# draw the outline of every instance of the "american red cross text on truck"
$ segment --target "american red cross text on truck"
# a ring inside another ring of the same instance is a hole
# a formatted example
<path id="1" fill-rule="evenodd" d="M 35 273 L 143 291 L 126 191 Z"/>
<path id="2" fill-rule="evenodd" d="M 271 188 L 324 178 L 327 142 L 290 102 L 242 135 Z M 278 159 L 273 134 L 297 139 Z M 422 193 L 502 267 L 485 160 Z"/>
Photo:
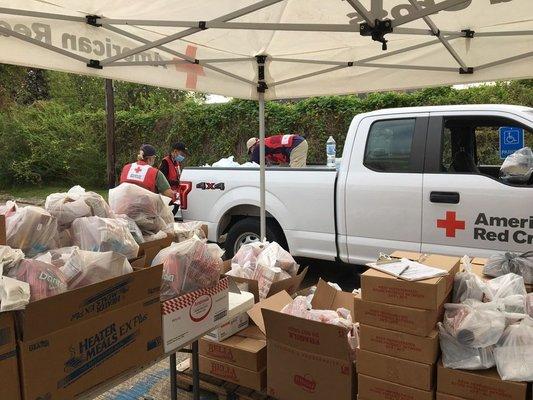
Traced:
<path id="1" fill-rule="evenodd" d="M 378 253 L 400 249 L 418 252 L 478 256 L 487 256 L 498 250 L 524 252 L 531 249 L 533 233 L 531 220 L 533 197 L 531 181 L 520 185 L 507 183 L 499 178 L 503 158 L 499 146 L 501 128 L 512 127 L 524 131 L 524 146 L 533 147 L 533 108 L 501 105 L 460 105 L 383 110 L 355 116 L 350 126 L 338 171 L 326 167 L 290 168 L 268 168 L 266 191 L 267 216 L 267 238 L 285 244 L 294 256 L 331 260 L 337 259 L 346 263 L 359 264 L 375 260 Z M 230 257 L 241 244 L 257 239 L 259 230 L 259 173 L 256 169 L 238 168 L 186 168 L 182 176 L 182 193 L 183 215 L 186 220 L 203 220 L 208 224 L 210 241 L 217 241 L 226 236 L 225 248 Z M 210 185 L 197 185 L 203 182 L 223 183 L 223 190 L 207 190 Z"/>

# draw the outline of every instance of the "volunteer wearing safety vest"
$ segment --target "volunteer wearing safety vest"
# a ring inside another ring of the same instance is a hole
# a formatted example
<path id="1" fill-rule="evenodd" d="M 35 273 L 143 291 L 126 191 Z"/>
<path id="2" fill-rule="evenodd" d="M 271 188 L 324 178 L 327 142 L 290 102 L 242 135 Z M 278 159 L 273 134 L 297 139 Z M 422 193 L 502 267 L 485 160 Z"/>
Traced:
<path id="1" fill-rule="evenodd" d="M 185 159 L 189 154 L 188 150 L 184 144 L 178 142 L 172 146 L 170 154 L 165 157 L 161 163 L 159 170 L 164 174 L 168 181 L 173 191 L 178 191 L 182 165 Z"/>
<path id="2" fill-rule="evenodd" d="M 156 156 L 156 151 L 154 147 L 148 144 L 143 144 L 140 149 L 136 162 L 125 165 L 121 172 L 120 183 L 132 183 L 144 188 L 153 192 L 162 194 L 174 200 L 176 195 L 174 191 L 171 188 L 169 183 L 163 173 L 153 166 Z"/>
<path id="3" fill-rule="evenodd" d="M 288 164 L 293 168 L 302 168 L 306 166 L 308 149 L 308 144 L 305 138 L 299 135 L 283 135 L 279 134 L 265 138 L 265 159 L 268 165 L 277 164 Z M 254 137 L 247 140 L 247 147 L 251 162 L 259 163 L 260 152 L 259 139 Z"/>

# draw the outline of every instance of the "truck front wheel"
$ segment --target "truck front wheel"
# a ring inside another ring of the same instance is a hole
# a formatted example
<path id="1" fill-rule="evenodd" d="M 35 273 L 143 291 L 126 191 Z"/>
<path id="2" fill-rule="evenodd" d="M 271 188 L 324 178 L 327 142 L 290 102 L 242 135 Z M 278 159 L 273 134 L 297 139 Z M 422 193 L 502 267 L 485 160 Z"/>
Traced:
<path id="1" fill-rule="evenodd" d="M 226 259 L 231 259 L 242 245 L 254 242 L 260 240 L 260 222 L 258 218 L 252 218 L 248 217 L 240 220 L 231 226 L 228 232 L 224 246 Z M 268 241 L 275 241 L 285 248 L 287 248 L 283 233 L 273 222 L 267 220 L 266 229 L 266 236 Z"/>

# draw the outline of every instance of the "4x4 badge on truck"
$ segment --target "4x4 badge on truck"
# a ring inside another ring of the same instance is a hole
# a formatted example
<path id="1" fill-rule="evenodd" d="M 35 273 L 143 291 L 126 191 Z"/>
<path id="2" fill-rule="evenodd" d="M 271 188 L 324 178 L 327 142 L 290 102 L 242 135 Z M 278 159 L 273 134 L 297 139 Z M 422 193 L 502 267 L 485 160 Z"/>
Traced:
<path id="1" fill-rule="evenodd" d="M 205 190 L 219 190 L 224 191 L 225 189 L 225 184 L 223 183 L 215 183 L 201 182 L 196 185 L 197 190 L 198 189 Z"/>

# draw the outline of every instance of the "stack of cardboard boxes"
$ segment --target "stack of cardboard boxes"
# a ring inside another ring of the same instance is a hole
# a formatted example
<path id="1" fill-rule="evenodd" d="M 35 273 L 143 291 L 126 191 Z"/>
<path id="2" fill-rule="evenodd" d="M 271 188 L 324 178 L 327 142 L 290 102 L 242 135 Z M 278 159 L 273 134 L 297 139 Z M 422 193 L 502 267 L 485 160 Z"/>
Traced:
<path id="1" fill-rule="evenodd" d="M 359 400 L 387 400 L 394 399 L 417 400 L 433 400 L 435 396 L 436 365 L 440 354 L 438 334 L 435 329 L 437 324 L 442 318 L 444 310 L 443 305 L 448 301 L 453 285 L 453 280 L 460 267 L 460 258 L 435 255 L 424 256 L 418 253 L 396 252 L 391 256 L 416 260 L 426 265 L 442 269 L 448 272 L 447 276 L 414 282 L 405 281 L 372 269 L 365 272 L 361 278 L 362 295 L 356 298 L 355 309 L 356 318 L 360 323 L 360 350 L 357 357 Z"/>
<path id="2" fill-rule="evenodd" d="M 200 340 L 199 346 L 200 358 L 200 372 L 258 391 L 265 390 L 267 382 L 267 349 L 264 323 L 261 310 L 265 309 L 280 311 L 284 306 L 293 300 L 287 292 L 282 291 L 256 304 L 247 314 L 254 324 L 222 341 L 213 340 L 213 336 L 207 336 Z"/>
<path id="3" fill-rule="evenodd" d="M 348 342 L 348 330 L 343 327 L 305 319 L 265 309 L 263 313 L 267 334 L 268 382 L 267 394 L 279 400 L 322 400 L 326 399 L 345 400 L 354 400 L 356 391 L 356 379 L 353 353 Z M 323 281 L 319 281 L 312 303 L 313 309 L 322 310 L 336 310 L 340 308 L 347 308 L 353 314 L 355 298 L 353 294 L 336 290 Z"/>

